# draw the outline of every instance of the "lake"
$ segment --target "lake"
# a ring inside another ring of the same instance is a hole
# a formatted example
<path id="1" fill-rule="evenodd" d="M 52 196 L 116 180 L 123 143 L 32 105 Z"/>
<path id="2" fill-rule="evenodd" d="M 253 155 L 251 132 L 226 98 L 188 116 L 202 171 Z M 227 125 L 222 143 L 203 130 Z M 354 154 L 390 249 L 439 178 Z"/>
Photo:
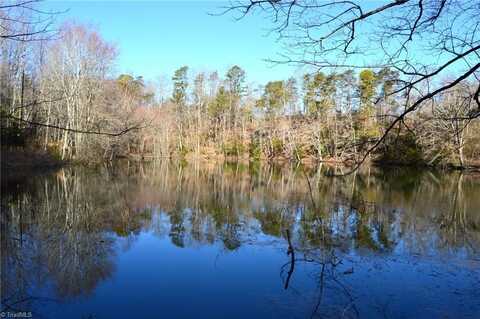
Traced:
<path id="1" fill-rule="evenodd" d="M 480 176 L 456 172 L 417 171 L 403 168 L 369 169 L 341 178 L 328 177 L 331 168 L 305 169 L 298 167 L 279 167 L 250 164 L 201 165 L 164 162 L 137 164 L 123 163 L 96 168 L 71 167 L 29 178 L 12 178 L 2 181 L 1 217 L 1 298 L 3 314 L 25 312 L 35 318 L 480 318 Z"/>

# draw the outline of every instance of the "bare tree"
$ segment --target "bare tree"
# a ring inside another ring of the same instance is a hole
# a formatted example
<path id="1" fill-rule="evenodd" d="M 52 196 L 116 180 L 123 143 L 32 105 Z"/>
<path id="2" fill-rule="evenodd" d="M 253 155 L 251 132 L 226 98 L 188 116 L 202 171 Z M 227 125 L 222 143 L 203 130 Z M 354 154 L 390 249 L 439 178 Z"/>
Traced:
<path id="1" fill-rule="evenodd" d="M 0 118 L 2 122 L 2 129 L 14 128 L 33 132 L 44 128 L 44 146 L 48 145 L 50 135 L 56 138 L 63 134 L 62 157 L 66 157 L 67 145 L 75 145 L 79 152 L 85 134 L 117 137 L 140 128 L 142 123 L 133 124 L 125 121 L 113 127 L 104 122 L 100 124 L 100 119 L 106 120 L 105 116 L 99 116 L 99 107 L 92 102 L 98 102 L 98 98 L 106 82 L 108 68 L 115 55 L 109 44 L 105 44 L 99 35 L 84 28 L 65 24 L 58 31 L 54 27 L 55 17 L 62 12 L 43 10 L 40 4 L 43 0 L 8 0 L 0 4 Z"/>
<path id="2" fill-rule="evenodd" d="M 53 27 L 55 17 L 62 12 L 41 10 L 38 5 L 44 0 L 5 0 L 0 6 L 0 37 L 1 41 L 8 40 L 19 41 L 23 42 L 40 41 L 52 38 L 56 34 L 56 30 Z"/>
<path id="3" fill-rule="evenodd" d="M 419 121 L 424 123 L 418 126 L 420 131 L 417 135 L 425 151 L 431 163 L 438 162 L 443 159 L 447 159 L 446 162 L 451 163 L 461 168 L 465 167 L 465 159 L 464 150 L 466 138 L 473 120 L 471 115 L 476 112 L 474 104 L 472 91 L 476 88 L 468 85 L 460 85 L 455 88 L 448 90 L 439 95 L 432 110 L 425 109 L 423 113 L 419 115 Z"/>
<path id="4" fill-rule="evenodd" d="M 379 138 L 372 141 L 367 151 L 356 164 L 353 171 L 361 165 L 373 151 L 377 149 L 396 126 L 402 123 L 407 115 L 421 108 L 440 94 L 470 79 L 479 80 L 480 58 L 480 3 L 476 1 L 446 0 L 397 0 L 379 3 L 358 1 L 282 0 L 252 0 L 233 2 L 222 13 L 234 12 L 239 13 L 238 20 L 249 14 L 260 11 L 271 17 L 276 32 L 285 45 L 285 52 L 277 59 L 271 59 L 275 63 L 287 63 L 307 65 L 320 69 L 328 68 L 339 69 L 347 68 L 358 69 L 382 69 L 389 68 L 399 72 L 402 85 L 381 99 L 387 98 L 392 95 L 403 95 L 405 101 L 403 109 L 397 113 L 387 115 L 392 119 Z M 478 83 L 472 95 L 478 107 L 469 114 L 470 118 L 480 117 L 480 86 Z M 448 82 L 441 81 L 447 74 L 456 75 Z"/>

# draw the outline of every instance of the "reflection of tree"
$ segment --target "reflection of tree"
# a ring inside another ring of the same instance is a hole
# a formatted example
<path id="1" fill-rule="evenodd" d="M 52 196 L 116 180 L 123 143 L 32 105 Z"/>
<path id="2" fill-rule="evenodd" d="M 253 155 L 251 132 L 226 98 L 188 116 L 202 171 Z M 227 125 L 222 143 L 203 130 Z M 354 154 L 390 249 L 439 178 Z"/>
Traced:
<path id="1" fill-rule="evenodd" d="M 285 209 L 280 209 L 266 205 L 263 212 L 255 212 L 254 216 L 260 223 L 262 232 L 265 234 L 277 237 L 282 237 L 282 231 L 294 223 L 292 219 L 295 215 L 290 213 Z"/>
<path id="2" fill-rule="evenodd" d="M 175 209 L 169 213 L 171 226 L 170 236 L 172 243 L 179 247 L 184 247 L 185 245 L 184 241 L 185 233 L 185 228 L 183 225 L 185 217 L 184 218 L 183 210 L 179 209 Z"/>
<path id="3" fill-rule="evenodd" d="M 310 316 L 311 318 L 320 317 L 331 317 L 336 318 L 342 313 L 342 317 L 351 318 L 359 318 L 359 313 L 355 304 L 354 298 L 348 288 L 342 281 L 342 277 L 351 273 L 354 269 L 342 272 L 336 268 L 342 263 L 341 259 L 337 257 L 337 252 L 333 247 L 316 249 L 314 248 L 295 248 L 291 241 L 290 231 L 286 229 L 286 234 L 288 245 L 287 255 L 289 255 L 290 260 L 281 267 L 280 274 L 285 277 L 284 282 L 284 288 L 288 289 L 297 263 L 307 263 L 315 265 L 319 269 L 319 273 L 316 277 L 318 290 L 316 299 L 313 305 L 313 309 Z M 328 302 L 324 301 L 328 298 Z"/>
<path id="4" fill-rule="evenodd" d="M 452 178 L 448 186 L 451 190 L 452 199 L 451 204 L 441 211 L 441 214 L 438 218 L 442 241 L 439 243 L 446 248 L 457 247 L 464 247 L 473 253 L 478 252 L 478 246 L 474 243 L 479 241 L 480 218 L 473 219 L 468 213 L 471 209 L 469 206 L 472 193 L 475 192 L 475 185 L 472 190 L 470 183 L 464 181 L 465 177 L 461 172 L 456 178 Z"/>
<path id="5" fill-rule="evenodd" d="M 114 241 L 121 236 L 132 242 L 141 231 L 150 231 L 159 236 L 167 236 L 175 246 L 219 244 L 228 250 L 236 250 L 246 243 L 255 242 L 257 236 L 265 235 L 278 242 L 287 242 L 286 229 L 295 252 L 294 262 L 318 263 L 320 282 L 328 283 L 322 288 L 324 299 L 335 289 L 343 291 L 334 278 L 340 282 L 343 274 L 334 265 L 342 255 L 353 250 L 357 253 L 391 253 L 400 243 L 403 250 L 419 253 L 429 250 L 454 252 L 465 248 L 473 255 L 480 245 L 480 217 L 476 213 L 480 209 L 479 180 L 466 175 L 407 172 L 394 170 L 358 172 L 340 179 L 326 178 L 322 171 L 305 171 L 287 167 L 252 166 L 248 169 L 237 165 L 204 167 L 200 166 L 179 167 L 166 163 L 123 165 L 90 171 L 86 169 L 65 169 L 52 176 L 33 181 L 23 187 L 24 192 L 2 196 L 1 230 L 2 264 L 2 289 L 11 301 L 21 300 L 27 296 L 31 285 L 53 282 L 59 297 L 71 297 L 90 293 L 100 281 L 109 277 L 113 271 Z M 293 261 L 291 253 L 290 263 L 283 272 L 285 281 Z M 289 286 L 296 280 L 293 269 L 289 276 Z M 317 313 L 325 313 L 322 300 Z M 27 302 L 17 306 L 28 307 Z"/>
<path id="6" fill-rule="evenodd" d="M 98 283 L 110 277 L 114 267 L 110 256 L 112 255 L 112 240 L 99 233 L 89 233 L 81 231 L 74 234 L 70 233 L 66 236 L 60 236 L 46 245 L 40 253 L 40 260 L 46 260 L 47 273 L 53 277 L 59 297 L 72 297 L 85 294 L 91 294 Z"/>
<path id="7" fill-rule="evenodd" d="M 384 171 L 370 170 L 339 179 L 327 178 L 320 172 L 253 165 L 248 170 L 238 165 L 205 167 L 199 166 L 187 166 L 180 169 L 166 163 L 162 163 L 153 170 L 146 166 L 144 177 L 135 196 L 137 209 L 149 204 L 156 205 L 169 217 L 172 237 L 179 244 L 181 235 L 183 244 L 222 242 L 226 248 L 236 249 L 242 242 L 247 241 L 258 232 L 257 225 L 262 233 L 282 239 L 284 229 L 292 229 L 292 238 L 304 244 L 317 247 L 333 245 L 344 249 L 360 249 L 389 252 L 399 243 L 416 251 L 426 249 L 433 244 L 439 249 L 445 248 L 443 242 L 454 235 L 443 231 L 438 221 L 455 192 L 451 182 L 455 180 L 455 175 L 440 176 L 434 173 L 420 173 L 413 171 L 392 169 Z M 467 233 L 478 246 L 478 218 L 472 213 L 480 204 L 471 193 L 479 187 L 478 182 L 461 182 L 469 191 L 462 203 L 469 203 L 465 210 L 465 226 L 459 233 Z M 307 182 L 311 184 L 312 194 Z"/>
<path id="8" fill-rule="evenodd" d="M 125 222 L 129 225 L 129 233 L 141 228 L 144 224 L 137 218 L 143 214 L 130 211 L 125 215 L 125 208 L 118 190 L 124 186 L 116 184 L 110 185 L 110 176 L 107 171 L 97 176 L 81 170 L 61 170 L 54 176 L 27 182 L 26 192 L 10 193 L 2 194 L 2 234 L 1 238 L 2 252 L 2 309 L 16 305 L 16 309 L 32 310 L 36 301 L 45 301 L 41 296 L 32 296 L 31 291 L 45 284 L 54 289 L 58 298 L 66 298 L 91 293 L 99 282 L 109 277 L 114 269 L 112 257 L 114 253 L 112 230 L 121 236 L 122 232 L 117 232 Z"/>

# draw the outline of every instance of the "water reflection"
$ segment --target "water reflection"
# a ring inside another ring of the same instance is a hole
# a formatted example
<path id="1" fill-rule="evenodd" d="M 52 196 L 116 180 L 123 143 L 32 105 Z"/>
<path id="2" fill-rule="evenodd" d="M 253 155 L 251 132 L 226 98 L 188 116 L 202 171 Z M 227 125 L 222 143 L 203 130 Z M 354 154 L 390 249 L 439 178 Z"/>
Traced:
<path id="1" fill-rule="evenodd" d="M 147 242 L 145 234 L 151 234 L 156 241 L 167 240 L 176 255 L 192 253 L 186 248 L 211 247 L 215 254 L 233 254 L 239 268 L 251 263 L 240 256 L 255 246 L 283 261 L 268 271 L 279 273 L 279 286 L 290 295 L 274 292 L 279 306 L 276 317 L 347 317 L 401 317 L 409 314 L 404 308 L 410 298 L 396 289 L 407 282 L 418 295 L 417 285 L 436 288 L 439 296 L 424 296 L 431 308 L 424 313 L 428 316 L 447 315 L 480 316 L 479 298 L 480 226 L 480 177 L 458 173 L 415 172 L 403 169 L 369 170 L 343 178 L 325 178 L 325 168 L 307 171 L 301 168 L 233 164 L 221 166 L 185 166 L 163 162 L 142 165 L 123 164 L 97 169 L 66 168 L 48 176 L 2 185 L 1 217 L 2 309 L 9 311 L 33 311 L 36 316 L 52 317 L 52 313 L 63 314 L 63 307 L 82 300 L 98 300 L 98 287 L 124 278 L 116 268 L 126 253 Z M 257 317 L 273 316 L 266 302 L 247 315 Z M 136 264 L 129 264 L 130 278 L 137 278 Z M 383 284 L 390 285 L 390 297 L 385 299 Z M 207 317 L 223 317 L 225 313 L 212 311 Z M 430 303 L 446 301 L 441 311 Z M 233 288 L 242 289 L 235 279 L 229 276 Z M 133 316 L 115 312 L 103 317 Z M 93 314 L 106 305 L 90 306 Z M 450 292 L 457 296 L 458 302 L 449 297 Z M 259 269 L 254 275 L 261 277 L 263 273 Z M 173 275 L 186 276 L 180 270 Z M 145 249 L 143 256 L 153 253 Z M 195 273 L 195 266 L 186 270 Z M 143 294 L 132 290 L 131 295 Z M 167 312 L 167 317 L 176 317 Z"/>

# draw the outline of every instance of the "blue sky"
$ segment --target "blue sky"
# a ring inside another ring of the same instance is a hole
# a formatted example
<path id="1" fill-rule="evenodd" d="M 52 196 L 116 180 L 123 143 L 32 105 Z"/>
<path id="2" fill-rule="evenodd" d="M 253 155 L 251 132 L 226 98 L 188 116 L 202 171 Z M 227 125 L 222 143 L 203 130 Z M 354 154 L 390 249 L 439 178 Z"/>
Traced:
<path id="1" fill-rule="evenodd" d="M 45 0 L 42 5 L 47 9 L 57 11 L 69 11 L 58 16 L 58 23 L 68 20 L 94 25 L 107 41 L 115 43 L 120 52 L 117 60 L 116 73 L 128 73 L 138 76 L 142 76 L 148 81 L 157 81 L 160 77 L 167 86 L 174 71 L 184 65 L 189 66 L 191 76 L 199 72 L 209 72 L 217 70 L 222 77 L 230 67 L 237 64 L 246 71 L 248 83 L 264 84 L 269 81 L 286 79 L 291 76 L 298 77 L 309 70 L 287 65 L 271 65 L 263 60 L 277 57 L 282 51 L 282 44 L 277 42 L 275 32 L 268 34 L 272 27 L 270 18 L 259 14 L 251 14 L 238 21 L 234 17 L 239 15 L 232 13 L 221 16 L 213 16 L 208 13 L 219 13 L 230 2 L 224 1 L 204 1 L 200 0 L 180 1 L 155 0 L 139 1 L 113 0 L 94 1 L 90 0 L 75 1 L 69 0 Z M 367 64 L 380 58 L 378 46 L 372 45 L 366 37 L 370 29 L 369 24 L 362 25 L 360 31 L 357 30 L 357 38 L 364 37 L 361 41 L 369 49 L 369 53 L 354 61 L 359 64 Z M 420 47 L 413 47 L 411 58 L 437 66 L 445 56 L 436 56 L 427 51 L 422 51 Z M 376 5 L 383 1 L 365 1 L 366 8 Z M 458 65 L 453 65 L 444 73 L 457 71 Z M 429 38 L 416 41 L 421 44 Z"/>
<path id="2" fill-rule="evenodd" d="M 247 71 L 247 81 L 262 84 L 274 79 L 285 79 L 292 75 L 298 75 L 304 71 L 292 66 L 273 66 L 262 59 L 275 57 L 281 50 L 281 44 L 277 43 L 274 34 L 268 36 L 269 22 L 260 15 L 252 15 L 236 22 L 233 14 L 212 17 L 209 13 L 221 12 L 221 7 L 229 3 L 218 1 L 111 1 L 48 1 L 43 4 L 47 9 L 59 11 L 69 9 L 67 13 L 60 15 L 57 22 L 70 19 L 95 26 L 105 39 L 116 44 L 119 50 L 119 56 L 116 69 L 118 73 L 131 73 L 143 76 L 148 80 L 155 80 L 160 77 L 169 80 L 175 69 L 188 64 L 192 74 L 197 72 L 218 70 L 222 76 L 230 66 L 237 64 Z"/>

